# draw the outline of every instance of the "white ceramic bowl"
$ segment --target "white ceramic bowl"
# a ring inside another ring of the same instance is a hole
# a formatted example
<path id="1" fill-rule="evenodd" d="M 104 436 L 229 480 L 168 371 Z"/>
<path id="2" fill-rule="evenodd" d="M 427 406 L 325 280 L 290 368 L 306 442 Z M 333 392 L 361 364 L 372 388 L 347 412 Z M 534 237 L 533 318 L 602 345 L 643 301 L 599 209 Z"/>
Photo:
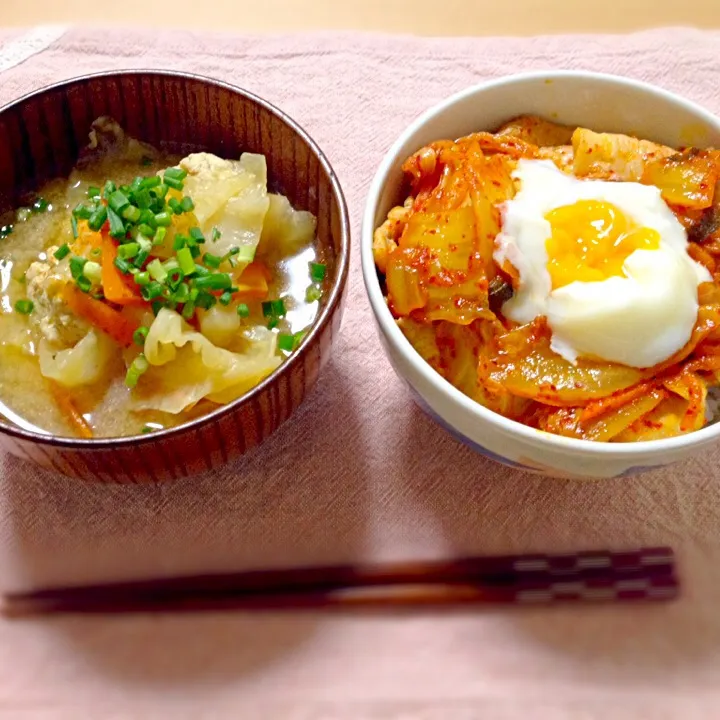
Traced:
<path id="1" fill-rule="evenodd" d="M 426 112 L 407 128 L 384 157 L 371 186 L 364 213 L 361 251 L 364 280 L 383 345 L 398 376 L 405 380 L 419 405 L 454 436 L 487 457 L 511 466 L 549 475 L 588 478 L 604 478 L 631 474 L 684 459 L 720 438 L 720 422 L 677 438 L 625 444 L 606 444 L 555 436 L 502 417 L 469 399 L 432 369 L 414 349 L 397 326 L 384 300 L 372 256 L 372 235 L 391 207 L 401 202 L 402 162 L 412 153 L 427 143 L 440 139 L 454 139 L 479 130 L 494 130 L 505 121 L 522 114 L 535 114 L 573 126 L 584 126 L 598 131 L 623 132 L 669 145 L 720 146 L 720 120 L 703 108 L 662 89 L 621 77 L 583 72 L 558 71 L 511 76 L 462 91 Z"/>

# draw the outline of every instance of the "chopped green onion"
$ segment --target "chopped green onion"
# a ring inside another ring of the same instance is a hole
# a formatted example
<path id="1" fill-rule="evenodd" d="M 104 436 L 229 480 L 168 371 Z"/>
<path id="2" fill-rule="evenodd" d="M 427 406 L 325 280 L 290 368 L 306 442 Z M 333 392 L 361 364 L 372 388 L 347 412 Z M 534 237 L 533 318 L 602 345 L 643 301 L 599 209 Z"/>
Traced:
<path id="1" fill-rule="evenodd" d="M 303 330 L 296 332 L 294 335 L 295 343 L 295 347 L 297 348 L 303 340 L 307 334 L 307 330 Z"/>
<path id="2" fill-rule="evenodd" d="M 184 185 L 182 181 L 169 177 L 165 173 L 163 180 L 166 185 L 173 189 L 180 191 L 183 189 Z"/>
<path id="3" fill-rule="evenodd" d="M 152 242 L 153 246 L 158 246 L 163 245 L 167 231 L 165 227 L 161 226 L 155 232 Z"/>
<path id="4" fill-rule="evenodd" d="M 140 209 L 132 205 L 130 205 L 124 209 L 122 213 L 122 217 L 132 223 L 137 223 L 141 217 L 141 213 Z"/>
<path id="5" fill-rule="evenodd" d="M 74 239 L 77 239 L 79 235 L 78 227 L 78 223 L 76 218 L 75 216 L 71 216 L 71 229 L 73 236 Z"/>
<path id="6" fill-rule="evenodd" d="M 160 177 L 156 175 L 143 178 L 141 185 L 142 188 L 149 189 L 154 188 L 160 185 L 162 181 Z"/>
<path id="7" fill-rule="evenodd" d="M 292 352 L 295 346 L 295 339 L 294 335 L 290 334 L 280 333 L 277 338 L 277 345 L 279 349 L 288 352 Z"/>
<path id="8" fill-rule="evenodd" d="M 195 265 L 195 278 L 202 277 L 206 277 L 212 274 L 212 271 L 201 265 Z"/>
<path id="9" fill-rule="evenodd" d="M 156 225 L 163 227 L 167 227 L 171 225 L 172 219 L 170 213 L 164 211 L 155 215 L 155 221 Z"/>
<path id="10" fill-rule="evenodd" d="M 195 209 L 194 203 L 191 197 L 187 196 L 182 198 L 181 205 L 183 212 L 189 212 Z"/>
<path id="11" fill-rule="evenodd" d="M 88 262 L 86 258 L 77 256 L 70 257 L 69 265 L 72 278 L 77 281 L 77 279 L 83 275 L 84 266 Z"/>
<path id="12" fill-rule="evenodd" d="M 148 301 L 151 301 L 163 295 L 163 288 L 162 284 L 156 281 L 152 281 L 141 288 L 141 294 L 144 299 Z"/>
<path id="13" fill-rule="evenodd" d="M 39 213 L 46 212 L 50 207 L 50 205 L 46 199 L 39 197 L 33 204 L 31 208 L 33 212 Z"/>
<path id="14" fill-rule="evenodd" d="M 237 313 L 240 317 L 245 318 L 249 317 L 250 313 L 250 309 L 248 305 L 244 303 L 240 303 L 237 307 Z"/>
<path id="15" fill-rule="evenodd" d="M 181 304 L 186 303 L 190 296 L 190 290 L 189 286 L 185 283 L 181 282 L 176 287 L 174 291 L 171 296 L 171 298 L 175 303 Z"/>
<path id="16" fill-rule="evenodd" d="M 165 305 L 164 301 L 160 300 L 156 301 L 155 301 L 151 303 L 152 312 L 156 318 L 160 311 Z"/>
<path id="17" fill-rule="evenodd" d="M 132 193 L 138 192 L 142 188 L 143 184 L 143 177 L 136 176 L 131 183 L 129 187 L 129 192 Z"/>
<path id="18" fill-rule="evenodd" d="M 130 242 L 118 246 L 117 250 L 117 254 L 119 258 L 126 260 L 130 259 L 136 256 L 140 250 L 140 244 L 136 242 Z"/>
<path id="19" fill-rule="evenodd" d="M 223 261 L 222 257 L 208 253 L 203 256 L 203 263 L 208 267 L 215 269 L 219 268 Z"/>
<path id="20" fill-rule="evenodd" d="M 124 274 L 126 275 L 130 274 L 132 267 L 130 263 L 126 260 L 125 260 L 120 257 L 116 257 L 114 261 L 114 265 Z"/>
<path id="21" fill-rule="evenodd" d="M 103 196 L 106 200 L 115 192 L 117 188 L 114 182 L 108 180 L 105 184 L 103 190 Z"/>
<path id="22" fill-rule="evenodd" d="M 170 167 L 165 170 L 164 175 L 165 178 L 171 178 L 175 180 L 183 181 L 187 177 L 187 173 L 184 169 L 176 167 Z"/>
<path id="23" fill-rule="evenodd" d="M 100 230 L 107 220 L 107 206 L 101 205 L 94 211 L 88 220 L 88 224 L 91 230 L 96 232 Z"/>
<path id="24" fill-rule="evenodd" d="M 231 254 L 237 255 L 237 260 L 241 262 L 245 262 L 249 263 L 253 261 L 255 257 L 256 251 L 255 247 L 245 245 L 238 248 L 233 249 L 237 251 Z"/>
<path id="25" fill-rule="evenodd" d="M 136 285 L 143 286 L 149 284 L 150 280 L 150 276 L 149 272 L 138 272 L 134 277 Z"/>
<path id="26" fill-rule="evenodd" d="M 78 287 L 81 291 L 85 293 L 89 293 L 92 287 L 92 283 L 90 279 L 84 275 L 77 278 L 76 283 Z"/>
<path id="27" fill-rule="evenodd" d="M 132 198 L 136 206 L 142 210 L 145 209 L 149 209 L 152 202 L 152 197 L 147 189 L 141 188 L 133 193 Z"/>
<path id="28" fill-rule="evenodd" d="M 143 353 L 140 353 L 133 361 L 127 372 L 125 382 L 129 388 L 134 388 L 137 384 L 140 376 L 148 370 L 149 364 Z"/>
<path id="29" fill-rule="evenodd" d="M 74 208 L 72 212 L 73 216 L 78 219 L 89 220 L 92 215 L 92 210 L 85 205 L 81 203 Z"/>
<path id="30" fill-rule="evenodd" d="M 136 344 L 140 346 L 144 346 L 145 340 L 150 330 L 145 326 L 139 326 L 135 331 L 133 335 L 133 340 Z"/>
<path id="31" fill-rule="evenodd" d="M 108 206 L 117 213 L 120 214 L 124 209 L 130 205 L 130 201 L 126 195 L 120 190 L 117 190 L 112 193 L 108 199 Z"/>
<path id="32" fill-rule="evenodd" d="M 208 310 L 214 306 L 218 302 L 215 296 L 205 291 L 201 291 L 198 296 L 195 302 L 198 307 Z"/>
<path id="33" fill-rule="evenodd" d="M 25 299 L 21 299 L 16 302 L 14 306 L 15 310 L 19 313 L 25 315 L 31 314 L 34 308 L 34 304 L 32 301 Z"/>
<path id="34" fill-rule="evenodd" d="M 270 317 L 280 318 L 286 316 L 286 309 L 284 301 L 282 298 L 279 299 L 268 301 L 262 303 L 263 316 Z"/>
<path id="35" fill-rule="evenodd" d="M 321 299 L 323 293 L 321 289 L 314 285 L 312 285 L 307 288 L 306 295 L 306 302 L 311 303 L 315 302 Z"/>
<path id="36" fill-rule="evenodd" d="M 221 238 L 222 234 L 218 229 L 217 227 L 213 227 L 211 235 L 211 238 L 212 242 L 216 242 Z"/>
<path id="37" fill-rule="evenodd" d="M 193 245 L 188 247 L 189 250 L 192 258 L 194 259 L 199 257 L 201 253 L 200 249 L 195 245 Z"/>
<path id="38" fill-rule="evenodd" d="M 71 252 L 68 244 L 64 244 L 58 248 L 54 253 L 54 257 L 59 261 L 65 258 Z"/>
<path id="39" fill-rule="evenodd" d="M 89 186 L 86 193 L 88 198 L 93 199 L 101 197 L 101 188 L 94 186 Z"/>
<path id="40" fill-rule="evenodd" d="M 172 290 L 177 289 L 184 279 L 185 275 L 179 267 L 167 271 L 163 266 L 163 270 L 166 274 L 166 281 L 168 286 Z"/>
<path id="41" fill-rule="evenodd" d="M 200 277 L 195 280 L 195 286 L 200 290 L 226 290 L 233 285 L 231 276 L 225 273 L 216 273 L 204 277 Z"/>
<path id="42" fill-rule="evenodd" d="M 310 265 L 310 274 L 311 278 L 314 283 L 321 283 L 325 279 L 326 271 L 326 265 L 321 263 L 311 262 Z"/>
<path id="43" fill-rule="evenodd" d="M 172 198 L 168 201 L 168 205 L 175 215 L 179 215 L 183 213 L 182 204 L 176 198 Z"/>
<path id="44" fill-rule="evenodd" d="M 88 261 L 84 267 L 84 275 L 91 281 L 96 284 L 100 284 L 102 275 L 102 269 L 100 264 L 92 261 Z"/>
<path id="45" fill-rule="evenodd" d="M 181 247 L 176 254 L 179 266 L 185 276 L 189 276 L 195 272 L 196 268 L 190 248 L 185 247 Z"/>
<path id="46" fill-rule="evenodd" d="M 138 225 L 137 230 L 139 233 L 146 237 L 152 237 L 154 234 L 154 229 L 148 225 L 144 224 Z"/>
<path id="47" fill-rule="evenodd" d="M 110 236 L 116 239 L 121 239 L 125 237 L 127 233 L 126 228 L 122 220 L 115 210 L 109 207 L 108 206 L 107 212 L 109 223 L 109 232 Z"/>
<path id="48" fill-rule="evenodd" d="M 168 192 L 169 188 L 165 183 L 161 183 L 156 187 L 151 190 L 152 194 L 156 196 L 155 197 L 163 201 Z"/>
<path id="49" fill-rule="evenodd" d="M 279 319 L 277 318 L 274 318 L 270 319 L 267 325 L 267 328 L 271 330 L 276 328 L 277 327 L 279 323 Z"/>
<path id="50" fill-rule="evenodd" d="M 224 306 L 228 306 L 232 300 L 232 294 L 228 289 L 221 294 L 219 298 L 219 302 Z"/>
<path id="51" fill-rule="evenodd" d="M 157 281 L 162 283 L 167 279 L 168 273 L 163 266 L 160 260 L 156 258 L 151 262 L 147 265 L 147 270 L 152 278 Z"/>
<path id="52" fill-rule="evenodd" d="M 133 263 L 136 268 L 141 268 L 148 258 L 151 252 L 147 249 L 141 249 L 141 250 L 134 259 Z"/>
<path id="53" fill-rule="evenodd" d="M 182 312 L 182 317 L 187 320 L 190 320 L 193 316 L 195 312 L 195 304 L 191 298 L 184 304 Z"/>
<path id="54" fill-rule="evenodd" d="M 205 238 L 201 230 L 197 227 L 190 228 L 189 234 L 197 244 L 201 244 L 205 243 Z"/>
<path id="55" fill-rule="evenodd" d="M 177 234 L 173 241 L 173 250 L 178 251 L 186 246 L 187 239 L 185 235 Z"/>
<path id="56" fill-rule="evenodd" d="M 147 237 L 142 234 L 138 233 L 135 241 L 140 245 L 141 251 L 150 251 L 152 248 L 152 242 Z"/>

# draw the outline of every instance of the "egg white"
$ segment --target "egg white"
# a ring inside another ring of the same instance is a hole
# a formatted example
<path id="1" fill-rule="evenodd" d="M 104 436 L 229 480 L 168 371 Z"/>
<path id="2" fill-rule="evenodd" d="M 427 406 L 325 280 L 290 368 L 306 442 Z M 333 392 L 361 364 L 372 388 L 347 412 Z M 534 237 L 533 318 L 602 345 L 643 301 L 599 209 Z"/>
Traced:
<path id="1" fill-rule="evenodd" d="M 504 204 L 502 232 L 497 236 L 495 258 L 500 264 L 508 260 L 519 272 L 519 285 L 514 296 L 503 305 L 502 313 L 512 321 L 526 323 L 541 315 L 546 316 L 552 333 L 552 349 L 573 363 L 580 356 L 597 358 L 634 367 L 650 367 L 668 358 L 689 340 L 698 312 L 697 285 L 712 278 L 707 270 L 688 256 L 686 231 L 662 199 L 659 188 L 630 182 L 609 182 L 597 180 L 579 180 L 563 173 L 550 161 L 520 159 L 513 175 L 520 185 L 516 197 Z M 657 250 L 636 250 L 626 258 L 622 269 L 627 277 L 613 277 L 597 282 L 574 282 L 553 291 L 547 264 L 546 240 L 551 236 L 551 225 L 544 217 L 552 210 L 583 200 L 597 200 L 612 203 L 638 226 L 655 230 L 661 235 Z"/>

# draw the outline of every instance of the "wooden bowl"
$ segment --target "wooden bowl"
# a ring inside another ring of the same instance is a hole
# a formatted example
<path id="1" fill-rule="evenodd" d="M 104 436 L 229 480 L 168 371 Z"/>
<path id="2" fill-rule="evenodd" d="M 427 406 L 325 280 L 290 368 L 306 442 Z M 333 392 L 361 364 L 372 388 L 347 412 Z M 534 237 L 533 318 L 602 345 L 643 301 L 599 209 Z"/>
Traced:
<path id="1" fill-rule="evenodd" d="M 130 483 L 168 480 L 215 468 L 258 445 L 288 419 L 315 384 L 340 326 L 349 262 L 350 233 L 346 204 L 337 177 L 319 147 L 293 120 L 267 102 L 243 90 L 212 80 L 188 74 L 147 71 L 122 71 L 87 76 L 60 83 L 30 94 L 0 109 L 0 212 L 18 206 L 22 196 L 53 178 L 67 176 L 86 142 L 92 121 L 101 115 L 113 116 L 130 135 L 173 153 L 205 150 L 223 157 L 238 157 L 243 150 L 266 155 L 270 184 L 287 196 L 295 207 L 312 212 L 317 218 L 318 243 L 328 262 L 328 287 L 315 323 L 299 348 L 286 362 L 245 396 L 202 417 L 179 426 L 148 435 L 117 438 L 77 439 L 34 433 L 0 419 L 0 447 L 17 456 L 59 472 L 87 480 Z"/>

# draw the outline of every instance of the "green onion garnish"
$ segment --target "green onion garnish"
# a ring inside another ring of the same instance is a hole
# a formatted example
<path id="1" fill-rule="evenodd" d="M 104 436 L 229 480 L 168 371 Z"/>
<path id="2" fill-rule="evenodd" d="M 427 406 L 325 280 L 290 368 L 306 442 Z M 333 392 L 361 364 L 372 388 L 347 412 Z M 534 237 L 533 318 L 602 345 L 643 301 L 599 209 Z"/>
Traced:
<path id="1" fill-rule="evenodd" d="M 152 202 L 152 197 L 147 189 L 141 188 L 132 194 L 132 199 L 135 205 L 142 210 L 145 209 L 149 209 Z"/>
<path id="2" fill-rule="evenodd" d="M 140 244 L 136 242 L 130 242 L 118 246 L 117 250 L 117 254 L 119 258 L 126 260 L 130 259 L 136 256 L 140 251 Z"/>
<path id="3" fill-rule="evenodd" d="M 142 297 L 147 301 L 151 301 L 163 295 L 163 286 L 160 282 L 152 281 L 146 285 L 142 287 L 141 292 Z"/>
<path id="4" fill-rule="evenodd" d="M 134 259 L 133 263 L 136 268 L 141 268 L 147 260 L 150 254 L 149 249 L 141 249 L 141 250 Z"/>
<path id="5" fill-rule="evenodd" d="M 156 318 L 162 308 L 165 307 L 165 302 L 161 300 L 159 300 L 151 303 L 151 308 L 153 313 Z"/>
<path id="6" fill-rule="evenodd" d="M 177 167 L 170 167 L 165 170 L 164 175 L 165 178 L 171 178 L 175 180 L 182 181 L 187 177 L 187 173 L 184 169 Z"/>
<path id="7" fill-rule="evenodd" d="M 108 206 L 107 212 L 109 223 L 109 232 L 110 236 L 116 239 L 121 239 L 125 237 L 127 232 L 126 228 L 122 220 L 115 210 Z"/>
<path id="8" fill-rule="evenodd" d="M 168 286 L 173 290 L 177 289 L 180 284 L 181 284 L 185 277 L 184 273 L 179 267 L 172 269 L 168 271 L 163 267 L 163 269 L 166 273 L 166 281 Z"/>
<path id="9" fill-rule="evenodd" d="M 286 309 L 284 301 L 281 297 L 280 299 L 268 301 L 262 303 L 263 314 L 265 317 L 280 318 L 286 316 Z"/>
<path id="10" fill-rule="evenodd" d="M 143 286 L 149 284 L 150 280 L 150 276 L 149 272 L 138 272 L 134 277 L 136 285 Z"/>
<path id="11" fill-rule="evenodd" d="M 157 281 L 162 283 L 168 278 L 168 273 L 162 264 L 160 260 L 156 258 L 147 265 L 147 270 L 152 278 Z"/>
<path id="12" fill-rule="evenodd" d="M 146 338 L 148 334 L 149 330 L 146 326 L 139 326 L 135 331 L 133 335 L 133 341 L 138 345 L 143 346 Z"/>
<path id="13" fill-rule="evenodd" d="M 141 182 L 141 187 L 147 189 L 155 188 L 161 184 L 161 178 L 156 175 L 155 176 L 151 176 L 143 178 Z"/>
<path id="14" fill-rule="evenodd" d="M 181 205 L 183 212 L 189 212 L 195 209 L 194 203 L 191 197 L 186 196 L 181 200 Z"/>
<path id="15" fill-rule="evenodd" d="M 214 306 L 217 302 L 216 297 L 208 292 L 202 291 L 198 294 L 195 304 L 199 307 L 208 310 Z"/>
<path id="16" fill-rule="evenodd" d="M 191 250 L 186 247 L 181 247 L 176 254 L 179 266 L 186 277 L 194 273 L 196 269 Z"/>
<path id="17" fill-rule="evenodd" d="M 78 219 L 89 220 L 92 215 L 92 210 L 83 204 L 81 203 L 74 208 L 72 212 L 73 216 Z"/>
<path id="18" fill-rule="evenodd" d="M 166 228 L 161 226 L 155 232 L 154 236 L 151 243 L 155 246 L 159 246 L 164 244 L 165 239 L 167 231 Z"/>
<path id="19" fill-rule="evenodd" d="M 70 257 L 69 265 L 72 278 L 77 281 L 79 277 L 83 276 L 84 265 L 88 262 L 86 258 L 77 256 Z"/>
<path id="20" fill-rule="evenodd" d="M 232 292 L 225 290 L 219 298 L 219 302 L 224 306 L 228 306 L 232 300 Z"/>
<path id="21" fill-rule="evenodd" d="M 77 239 L 79 235 L 77 218 L 73 215 L 72 217 L 71 215 L 71 229 L 73 236 L 74 239 Z"/>
<path id="22" fill-rule="evenodd" d="M 154 229 L 148 225 L 144 223 L 137 226 L 137 232 L 147 238 L 154 236 Z"/>
<path id="23" fill-rule="evenodd" d="M 88 279 L 94 283 L 99 284 L 101 283 L 102 275 L 102 269 L 100 264 L 93 261 L 88 261 L 85 265 L 83 270 L 84 274 Z"/>
<path id="24" fill-rule="evenodd" d="M 325 279 L 326 271 L 326 265 L 321 263 L 311 262 L 310 265 L 310 274 L 311 278 L 314 283 L 321 283 Z"/>
<path id="25" fill-rule="evenodd" d="M 114 264 L 124 275 L 129 275 L 132 269 L 132 265 L 128 261 L 123 259 L 119 257 L 115 257 Z"/>
<path id="26" fill-rule="evenodd" d="M 195 280 L 195 286 L 200 290 L 226 290 L 232 286 L 232 280 L 231 276 L 225 273 L 216 273 L 204 277 L 200 277 Z"/>
<path id="27" fill-rule="evenodd" d="M 106 200 L 115 192 L 117 188 L 114 182 L 108 180 L 105 184 L 103 190 L 103 196 Z"/>
<path id="28" fill-rule="evenodd" d="M 311 303 L 318 301 L 322 296 L 322 290 L 314 285 L 312 285 L 307 288 L 306 295 L 306 302 Z"/>
<path id="29" fill-rule="evenodd" d="M 250 313 L 250 309 L 248 305 L 244 303 L 240 303 L 237 307 L 237 313 L 240 317 L 245 318 L 249 317 Z"/>
<path id="30" fill-rule="evenodd" d="M 181 234 L 177 234 L 174 238 L 173 243 L 173 250 L 178 251 L 186 246 L 186 242 L 187 240 L 186 236 Z"/>
<path id="31" fill-rule="evenodd" d="M 126 220 L 132 223 L 136 223 L 140 220 L 141 213 L 140 209 L 133 205 L 129 205 L 128 207 L 124 209 L 122 213 L 122 217 Z"/>
<path id="32" fill-rule="evenodd" d="M 180 304 L 187 302 L 190 297 L 190 289 L 187 284 L 180 282 L 176 287 L 176 288 L 171 296 L 172 300 L 177 303 Z"/>
<path id="33" fill-rule="evenodd" d="M 128 189 L 131 194 L 136 192 L 140 190 L 143 186 L 143 178 L 139 176 L 136 176 L 131 183 Z"/>
<path id="34" fill-rule="evenodd" d="M 169 187 L 178 191 L 182 190 L 184 186 L 183 181 L 175 179 L 171 177 L 168 177 L 167 172 L 163 178 L 163 182 Z"/>
<path id="35" fill-rule="evenodd" d="M 168 205 L 175 215 L 179 215 L 183 213 L 182 205 L 180 201 L 179 202 L 176 198 L 172 198 L 168 201 Z"/>
<path id="36" fill-rule="evenodd" d="M 121 214 L 123 210 L 130 205 L 130 200 L 122 191 L 118 190 L 112 193 L 108 199 L 108 206 L 117 213 Z"/>
<path id="37" fill-rule="evenodd" d="M 215 269 L 219 268 L 223 261 L 222 257 L 208 253 L 203 256 L 203 263 L 208 267 Z"/>
<path id="38" fill-rule="evenodd" d="M 213 227 L 211 235 L 211 238 L 212 242 L 216 242 L 220 239 L 222 234 L 218 229 L 217 227 Z"/>
<path id="39" fill-rule="evenodd" d="M 101 188 L 94 186 L 89 186 L 86 192 L 87 198 L 92 199 L 99 198 L 101 195 Z"/>
<path id="40" fill-rule="evenodd" d="M 34 304 L 32 301 L 25 299 L 21 299 L 16 302 L 14 306 L 15 310 L 19 313 L 25 315 L 31 314 L 34 308 Z"/>
<path id="41" fill-rule="evenodd" d="M 189 234 L 195 241 L 197 244 L 201 244 L 205 243 L 205 238 L 201 230 L 197 227 L 190 228 Z"/>
<path id="42" fill-rule="evenodd" d="M 172 219 L 170 213 L 166 212 L 163 212 L 156 214 L 154 218 L 156 225 L 163 227 L 167 227 L 171 225 Z"/>
<path id="43" fill-rule="evenodd" d="M 277 339 L 277 344 L 278 348 L 284 351 L 288 352 L 292 352 L 295 346 L 295 339 L 294 335 L 290 334 L 280 333 Z"/>
<path id="44" fill-rule="evenodd" d="M 81 291 L 85 293 L 89 293 L 92 287 L 92 283 L 90 279 L 84 275 L 81 275 L 76 281 L 77 286 Z"/>
<path id="45" fill-rule="evenodd" d="M 274 318 L 270 319 L 267 325 L 267 328 L 271 330 L 276 328 L 277 327 L 279 323 L 279 319 L 277 318 Z"/>
<path id="46" fill-rule="evenodd" d="M 91 230 L 96 232 L 100 230 L 107 220 L 107 206 L 101 205 L 93 212 L 88 220 L 88 224 Z"/>
<path id="47" fill-rule="evenodd" d="M 163 201 L 169 190 L 169 187 L 164 183 L 162 183 L 150 191 L 159 199 Z"/>
<path id="48" fill-rule="evenodd" d="M 71 252 L 68 244 L 64 244 L 58 248 L 54 253 L 54 257 L 59 261 L 65 258 Z"/>
<path id="49" fill-rule="evenodd" d="M 128 388 L 132 388 L 136 387 L 140 376 L 148 370 L 149 364 L 143 353 L 140 353 L 133 361 L 127 372 L 125 382 Z"/>
<path id="50" fill-rule="evenodd" d="M 31 208 L 33 212 L 39 213 L 46 212 L 50 208 L 50 204 L 45 198 L 39 197 L 33 204 Z"/>

